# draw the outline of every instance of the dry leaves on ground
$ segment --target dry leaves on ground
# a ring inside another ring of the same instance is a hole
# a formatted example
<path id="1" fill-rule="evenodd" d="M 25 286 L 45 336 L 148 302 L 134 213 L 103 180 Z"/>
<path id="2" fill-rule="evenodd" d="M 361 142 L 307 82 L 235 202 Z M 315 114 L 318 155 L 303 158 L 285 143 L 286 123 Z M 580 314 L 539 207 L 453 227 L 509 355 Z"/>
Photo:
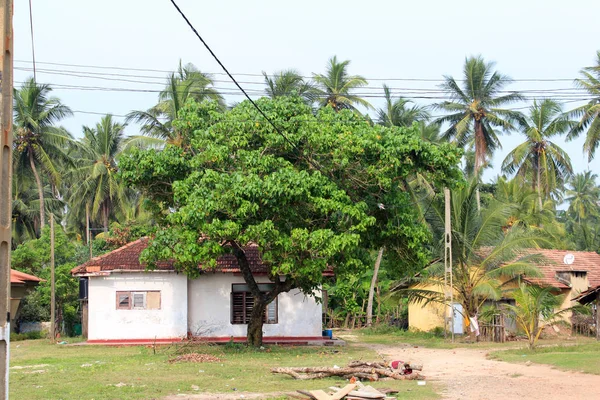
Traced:
<path id="1" fill-rule="evenodd" d="M 217 357 L 212 355 L 199 353 L 187 353 L 189 354 L 180 355 L 174 358 L 168 360 L 169 363 L 184 362 L 202 363 L 207 362 L 219 362 L 222 360 Z"/>

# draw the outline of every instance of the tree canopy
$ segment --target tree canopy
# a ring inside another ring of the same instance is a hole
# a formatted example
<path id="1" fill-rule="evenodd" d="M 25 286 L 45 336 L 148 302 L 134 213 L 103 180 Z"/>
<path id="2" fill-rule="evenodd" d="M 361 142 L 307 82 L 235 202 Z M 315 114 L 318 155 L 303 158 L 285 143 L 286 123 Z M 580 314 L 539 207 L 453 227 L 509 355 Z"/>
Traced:
<path id="1" fill-rule="evenodd" d="M 198 266 L 207 269 L 215 266 L 217 257 L 228 252 L 235 255 L 243 275 L 250 288 L 256 285 L 244 255 L 244 246 L 253 243 L 258 245 L 275 289 L 266 295 L 254 290 L 255 304 L 268 304 L 278 293 L 297 288 L 310 294 L 322 283 L 322 273 L 330 266 L 340 270 L 363 268 L 370 264 L 368 251 L 385 245 L 389 252 L 423 265 L 428 257 L 422 245 L 428 238 L 427 228 L 420 220 L 403 185 L 404 177 L 419 172 L 436 184 L 453 185 L 462 179 L 459 167 L 460 151 L 450 144 L 435 145 L 421 140 L 415 128 L 373 126 L 349 110 L 338 112 L 329 107 L 315 114 L 298 96 L 272 100 L 260 99 L 259 105 L 281 131 L 277 132 L 257 112 L 248 101 L 223 114 L 215 113 L 215 104 L 190 102 L 180 114 L 178 125 L 187 126 L 191 145 L 188 150 L 167 148 L 167 152 L 138 151 L 121 160 L 122 175 L 128 183 L 138 187 L 155 202 L 158 211 L 170 211 L 164 219 L 165 228 L 157 233 L 144 255 L 147 260 L 174 259 L 178 268 L 193 276 L 198 275 Z M 255 331 L 251 321 L 248 335 L 249 343 L 260 344 L 262 330 Z M 155 193 L 154 185 L 166 179 L 163 190 Z"/>

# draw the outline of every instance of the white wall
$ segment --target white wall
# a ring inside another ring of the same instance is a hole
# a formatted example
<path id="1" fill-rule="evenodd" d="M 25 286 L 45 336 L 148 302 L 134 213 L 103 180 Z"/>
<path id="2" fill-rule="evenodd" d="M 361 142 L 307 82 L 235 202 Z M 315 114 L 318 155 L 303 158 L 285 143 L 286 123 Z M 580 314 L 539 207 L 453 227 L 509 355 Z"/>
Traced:
<path id="1" fill-rule="evenodd" d="M 89 325 L 88 340 L 148 339 L 166 339 L 182 337 L 187 334 L 187 277 L 183 274 L 179 274 L 163 272 L 146 272 L 124 273 L 113 272 L 109 277 L 89 277 Z M 116 310 L 116 291 L 145 291 L 148 290 L 161 290 L 161 310 Z"/>
<path id="2" fill-rule="evenodd" d="M 206 273 L 195 279 L 188 282 L 189 301 L 188 306 L 188 323 L 190 332 L 195 335 L 213 337 L 242 337 L 247 335 L 247 325 L 230 324 L 231 303 L 230 298 L 232 283 L 245 283 L 242 277 L 231 274 L 217 273 Z M 304 296 L 299 290 L 293 290 L 287 293 L 283 293 L 278 296 L 278 324 L 263 324 L 263 336 L 310 337 L 320 337 L 322 333 L 322 308 L 313 297 Z M 265 277 L 257 277 L 257 283 L 267 283 L 270 281 Z"/>

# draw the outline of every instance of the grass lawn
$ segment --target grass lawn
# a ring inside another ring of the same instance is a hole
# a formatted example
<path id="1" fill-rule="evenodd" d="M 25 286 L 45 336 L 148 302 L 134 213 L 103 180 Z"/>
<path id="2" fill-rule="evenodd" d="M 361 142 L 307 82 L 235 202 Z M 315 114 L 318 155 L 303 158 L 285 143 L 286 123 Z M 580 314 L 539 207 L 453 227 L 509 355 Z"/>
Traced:
<path id="1" fill-rule="evenodd" d="M 533 351 L 526 349 L 520 349 L 501 351 L 497 351 L 490 354 L 492 358 L 504 361 L 516 363 L 523 363 L 528 361 L 541 364 L 549 364 L 564 370 L 570 370 L 600 375 L 600 343 L 595 342 L 581 345 L 540 347 Z"/>
<path id="2" fill-rule="evenodd" d="M 359 346 L 329 347 L 292 347 L 270 346 L 263 350 L 254 350 L 241 346 L 219 346 L 197 345 L 182 350 L 181 346 L 158 347 L 155 355 L 152 348 L 141 346 L 129 347 L 79 346 L 54 345 L 45 340 L 30 340 L 11 343 L 10 397 L 15 400 L 22 399 L 159 399 L 167 395 L 204 392 L 221 393 L 251 392 L 270 393 L 292 392 L 298 389 L 325 389 L 329 386 L 346 383 L 341 379 L 327 379 L 306 381 L 297 381 L 288 376 L 271 374 L 269 368 L 279 366 L 324 366 L 343 365 L 352 360 L 379 360 L 377 353 Z M 399 390 L 401 399 L 439 399 L 431 385 L 420 386 L 414 381 L 373 382 L 374 387 L 391 387 Z M 217 356 L 222 362 L 206 363 L 180 363 L 168 364 L 168 360 L 179 354 L 192 351 Z M 192 385 L 198 386 L 194 392 Z M 276 398 L 285 399 L 285 395 Z"/>
<path id="3" fill-rule="evenodd" d="M 393 327 L 379 326 L 381 327 L 335 331 L 334 335 L 350 342 L 357 342 L 369 344 L 396 345 L 403 344 L 407 344 L 430 348 L 448 349 L 461 348 L 486 349 L 518 349 L 527 347 L 527 341 L 523 340 L 502 343 L 488 342 L 475 342 L 471 339 L 468 340 L 459 335 L 455 336 L 455 340 L 453 344 L 450 339 L 444 339 L 443 336 L 428 332 L 418 332 L 402 330 Z M 564 339 L 552 338 L 548 339 L 540 340 L 539 346 L 554 346 L 566 343 Z M 568 343 L 574 345 L 581 344 L 596 343 L 595 339 L 584 337 L 573 337 Z"/>

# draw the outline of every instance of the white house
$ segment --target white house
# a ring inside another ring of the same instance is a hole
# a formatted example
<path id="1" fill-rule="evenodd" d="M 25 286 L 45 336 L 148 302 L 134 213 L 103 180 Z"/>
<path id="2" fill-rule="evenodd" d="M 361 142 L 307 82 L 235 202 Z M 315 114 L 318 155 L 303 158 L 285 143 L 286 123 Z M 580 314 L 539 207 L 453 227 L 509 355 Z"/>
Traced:
<path id="1" fill-rule="evenodd" d="M 147 238 L 142 238 L 104 255 L 94 258 L 72 270 L 72 274 L 80 278 L 80 297 L 83 303 L 83 329 L 90 343 L 166 342 L 180 340 L 185 337 L 201 337 L 216 342 L 233 340 L 240 341 L 245 340 L 248 319 L 252 308 L 252 298 L 239 271 L 235 257 L 226 255 L 218 259 L 215 271 L 203 272 L 197 279 L 189 279 L 184 273 L 177 273 L 170 262 L 160 262 L 155 271 L 146 271 L 144 265 L 139 263 L 139 256 L 147 245 Z M 322 303 L 311 296 L 306 296 L 297 289 L 281 294 L 269 305 L 265 316 L 264 333 L 264 342 L 308 343 L 322 340 Z M 255 278 L 261 287 L 268 291 L 270 284 L 257 247 L 252 246 L 245 249 Z"/>

